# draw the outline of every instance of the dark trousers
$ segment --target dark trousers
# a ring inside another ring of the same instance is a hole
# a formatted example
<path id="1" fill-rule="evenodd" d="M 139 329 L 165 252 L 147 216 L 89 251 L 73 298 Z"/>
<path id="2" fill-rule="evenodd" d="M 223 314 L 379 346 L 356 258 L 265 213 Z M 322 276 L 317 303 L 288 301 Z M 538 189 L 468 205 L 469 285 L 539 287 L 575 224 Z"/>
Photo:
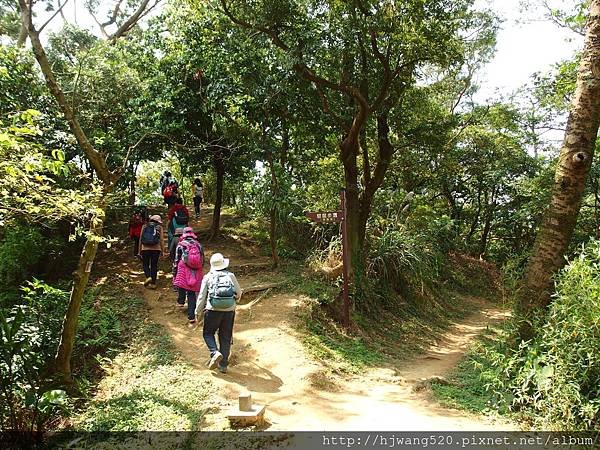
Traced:
<path id="1" fill-rule="evenodd" d="M 132 237 L 133 245 L 133 257 L 138 256 L 139 252 L 139 237 Z"/>
<path id="2" fill-rule="evenodd" d="M 193 291 L 184 289 L 182 288 L 178 288 L 178 300 L 177 300 L 180 305 L 184 305 L 186 296 L 187 294 L 188 306 L 188 320 L 195 320 L 195 313 L 197 297 L 197 293 Z"/>
<path id="3" fill-rule="evenodd" d="M 202 197 L 196 196 L 194 196 L 193 199 L 194 204 L 195 214 L 197 217 L 200 215 L 200 207 L 202 199 Z"/>
<path id="4" fill-rule="evenodd" d="M 143 263 L 144 273 L 146 277 L 152 279 L 152 283 L 156 283 L 158 268 L 158 262 L 160 257 L 161 251 L 159 250 L 142 250 L 141 252 Z"/>
<path id="5" fill-rule="evenodd" d="M 223 367 L 227 367 L 230 353 L 235 315 L 235 311 L 220 311 L 204 310 L 203 337 L 211 355 L 218 351 L 224 356 L 220 364 Z M 218 331 L 219 347 L 217 347 L 215 335 Z"/>

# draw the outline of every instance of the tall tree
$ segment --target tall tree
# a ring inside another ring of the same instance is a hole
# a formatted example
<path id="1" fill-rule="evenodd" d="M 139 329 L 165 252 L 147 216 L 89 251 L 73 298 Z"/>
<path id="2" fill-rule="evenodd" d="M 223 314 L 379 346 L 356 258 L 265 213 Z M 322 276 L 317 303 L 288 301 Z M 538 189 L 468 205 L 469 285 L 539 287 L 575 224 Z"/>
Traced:
<path id="1" fill-rule="evenodd" d="M 316 2 L 308 0 L 291 0 L 279 2 L 235 0 L 220 0 L 219 4 L 223 13 L 239 26 L 263 34 L 286 56 L 286 65 L 312 84 L 321 99 L 323 112 L 327 113 L 339 137 L 338 155 L 343 167 L 346 195 L 348 240 L 352 273 L 358 288 L 362 287 L 363 250 L 365 245 L 366 229 L 376 192 L 381 187 L 397 149 L 390 141 L 390 118 L 395 108 L 402 114 L 402 100 L 409 87 L 415 85 L 421 69 L 435 67 L 448 67 L 460 61 L 464 50 L 463 30 L 476 28 L 483 17 L 472 14 L 470 0 L 453 2 L 435 1 L 425 3 L 411 0 L 403 2 L 360 0 L 344 2 Z"/>
<path id="2" fill-rule="evenodd" d="M 519 304 L 523 322 L 520 331 L 520 338 L 529 339 L 534 335 L 533 321 L 550 303 L 553 290 L 553 275 L 565 265 L 564 256 L 577 222 L 587 178 L 592 162 L 600 120 L 600 0 L 591 0 L 586 30 L 584 47 L 578 70 L 576 89 L 568 119 L 566 131 L 555 174 L 552 198 L 537 235 L 532 254 L 528 263 L 519 296 Z"/>
<path id="3" fill-rule="evenodd" d="M 34 14 L 33 9 L 35 2 L 28 0 L 19 0 L 19 4 L 23 25 L 27 30 L 35 57 L 38 62 L 49 90 L 55 99 L 80 147 L 86 160 L 90 163 L 101 184 L 101 194 L 95 208 L 95 213 L 90 222 L 87 238 L 78 262 L 77 268 L 74 272 L 73 282 L 68 306 L 63 323 L 59 345 L 52 369 L 67 384 L 71 383 L 71 367 L 70 362 L 74 344 L 81 305 L 92 267 L 103 232 L 104 219 L 108 198 L 125 169 L 128 156 L 124 157 L 125 163 L 111 169 L 107 163 L 106 155 L 99 151 L 90 140 L 70 102 L 59 84 L 40 37 L 40 32 L 50 22 L 46 21 L 39 29 L 34 25 L 33 18 Z"/>

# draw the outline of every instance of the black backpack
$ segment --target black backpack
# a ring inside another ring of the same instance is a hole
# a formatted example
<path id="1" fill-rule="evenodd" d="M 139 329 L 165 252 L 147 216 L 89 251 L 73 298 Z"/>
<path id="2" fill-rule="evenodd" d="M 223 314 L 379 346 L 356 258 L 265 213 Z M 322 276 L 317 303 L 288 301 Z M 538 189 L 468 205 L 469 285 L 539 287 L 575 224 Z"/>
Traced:
<path id="1" fill-rule="evenodd" d="M 183 225 L 187 225 L 189 222 L 189 217 L 182 208 L 175 211 L 174 219 L 176 220 L 177 224 L 181 226 Z"/>

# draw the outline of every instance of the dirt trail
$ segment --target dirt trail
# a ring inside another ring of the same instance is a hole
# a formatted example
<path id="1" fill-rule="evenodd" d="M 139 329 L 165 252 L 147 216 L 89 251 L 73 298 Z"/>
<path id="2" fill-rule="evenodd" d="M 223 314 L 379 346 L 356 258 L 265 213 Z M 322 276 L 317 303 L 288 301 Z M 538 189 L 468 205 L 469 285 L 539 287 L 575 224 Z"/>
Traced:
<path id="1" fill-rule="evenodd" d="M 426 390 L 414 391 L 420 379 L 443 374 L 456 365 L 472 340 L 491 322 L 505 318 L 504 312 L 480 300 L 480 311 L 451 328 L 437 344 L 424 354 L 394 367 L 370 369 L 357 376 L 332 379 L 326 366 L 307 353 L 295 328 L 296 311 L 307 299 L 287 293 L 267 296 L 251 307 L 242 304 L 237 311 L 230 367 L 227 374 L 210 371 L 204 366 L 208 356 L 201 334 L 201 324 L 191 326 L 187 324 L 185 312 L 177 308 L 169 274 L 162 273 L 157 291 L 142 289 L 153 320 L 165 327 L 183 357 L 197 369 L 199 377 L 209 377 L 222 393 L 222 400 L 206 414 L 202 428 L 216 430 L 227 428 L 226 411 L 234 405 L 241 390 L 250 390 L 256 403 L 267 404 L 268 430 L 480 430 L 507 429 L 507 425 L 441 407 L 431 399 Z M 250 254 L 238 245 L 205 245 L 207 261 L 213 252 L 220 251 L 231 258 L 232 270 L 237 273 L 242 289 L 269 280 L 269 272 L 261 276 L 240 274 L 235 268 L 246 264 L 269 263 L 266 258 Z M 130 277 L 139 284 L 144 278 L 137 264 L 130 264 Z M 201 221 L 192 223 L 195 229 L 207 229 L 208 221 L 206 212 Z"/>

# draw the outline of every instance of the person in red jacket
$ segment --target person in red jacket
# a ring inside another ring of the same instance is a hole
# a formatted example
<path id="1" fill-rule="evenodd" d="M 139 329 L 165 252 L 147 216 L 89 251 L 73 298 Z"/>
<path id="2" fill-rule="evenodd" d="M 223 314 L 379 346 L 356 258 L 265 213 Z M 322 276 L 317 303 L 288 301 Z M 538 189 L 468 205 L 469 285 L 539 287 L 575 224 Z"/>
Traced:
<path id="1" fill-rule="evenodd" d="M 130 219 L 128 233 L 133 242 L 133 254 L 134 258 L 139 257 L 139 243 L 141 232 L 142 227 L 144 224 L 144 219 L 142 213 L 139 211 L 134 211 Z"/>
<path id="2" fill-rule="evenodd" d="M 185 214 L 185 216 L 189 218 L 189 211 L 185 205 L 184 206 L 183 201 L 181 197 L 177 197 L 174 204 L 169 208 L 167 216 L 168 224 L 172 220 L 178 210 L 182 210 Z"/>

